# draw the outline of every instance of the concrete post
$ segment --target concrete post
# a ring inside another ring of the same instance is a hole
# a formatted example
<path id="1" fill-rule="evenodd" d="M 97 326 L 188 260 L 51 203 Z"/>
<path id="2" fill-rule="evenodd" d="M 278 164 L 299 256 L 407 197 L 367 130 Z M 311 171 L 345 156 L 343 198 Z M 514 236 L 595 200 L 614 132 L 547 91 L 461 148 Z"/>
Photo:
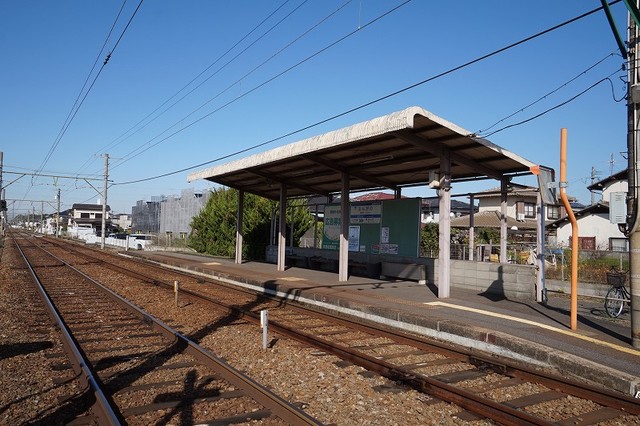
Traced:
<path id="1" fill-rule="evenodd" d="M 348 280 L 348 241 L 349 231 L 350 211 L 349 192 L 350 190 L 349 175 L 343 172 L 342 175 L 341 210 L 341 226 L 339 246 L 339 281 L 344 282 Z"/>
<path id="2" fill-rule="evenodd" d="M 475 221 L 474 217 L 475 213 L 474 202 L 474 196 L 472 193 L 470 196 L 469 226 L 469 261 L 474 261 L 475 241 L 475 225 L 474 221 Z"/>
<path id="3" fill-rule="evenodd" d="M 244 198 L 244 191 L 240 190 L 238 192 L 238 209 L 237 213 L 236 236 L 235 259 L 235 264 L 242 264 L 243 237 L 243 220 Z"/>
<path id="4" fill-rule="evenodd" d="M 508 237 L 507 224 L 507 185 L 509 181 L 505 177 L 501 181 L 501 200 L 500 235 L 500 263 L 507 263 L 508 259 L 507 252 L 507 241 Z"/>
<path id="5" fill-rule="evenodd" d="M 450 155 L 447 153 L 441 156 L 440 169 L 440 187 L 438 191 L 439 199 L 439 251 L 438 274 L 438 298 L 450 298 L 450 248 L 451 244 L 450 231 L 450 221 L 451 199 L 450 194 L 451 172 L 451 164 Z"/>
<path id="6" fill-rule="evenodd" d="M 286 233 L 286 218 L 287 196 L 287 190 L 286 185 L 282 182 L 280 193 L 280 207 L 278 237 L 278 250 L 277 271 L 284 271 L 286 266 L 286 251 L 285 253 L 286 245 L 285 235 Z"/>

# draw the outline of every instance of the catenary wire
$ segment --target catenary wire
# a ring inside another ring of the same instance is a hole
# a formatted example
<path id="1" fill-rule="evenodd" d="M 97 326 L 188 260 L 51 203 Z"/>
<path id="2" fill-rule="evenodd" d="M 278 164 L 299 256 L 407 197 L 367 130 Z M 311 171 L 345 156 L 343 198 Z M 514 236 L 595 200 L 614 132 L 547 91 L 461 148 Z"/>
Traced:
<path id="1" fill-rule="evenodd" d="M 140 0 L 138 5 L 120 35 L 114 46 L 108 54 L 98 72 L 79 103 L 71 116 L 67 121 L 66 125 L 64 125 L 62 130 L 50 149 L 39 169 L 43 169 L 55 151 L 72 122 L 86 99 L 113 53 L 119 44 L 141 6 L 144 0 Z"/>
<path id="2" fill-rule="evenodd" d="M 106 57 L 102 65 L 75 110 L 61 132 L 49 151 L 43 162 L 38 169 L 39 174 L 51 157 L 78 112 L 110 59 L 113 53 L 119 45 L 125 34 L 139 10 L 144 0 L 140 0 L 136 8 L 132 14 L 124 28 L 121 32 L 115 44 Z M 121 13 L 122 9 L 121 9 L 114 25 L 114 27 Z M 24 196 L 25 199 L 29 191 L 29 188 Z M 109 33 L 110 36 L 113 26 Z"/>
<path id="3" fill-rule="evenodd" d="M 291 0 L 286 0 L 275 9 L 259 23 L 254 27 L 223 53 L 216 58 L 213 62 L 200 72 L 181 88 L 152 111 L 126 131 L 115 139 L 109 144 L 99 150 L 97 153 L 106 151 L 118 145 L 141 130 L 163 114 L 198 88 L 205 82 L 218 73 L 222 68 L 217 70 L 176 102 L 149 121 L 142 126 L 139 126 L 143 123 L 184 91 L 244 41 L 268 21 L 272 17 L 287 4 Z M 252 45 L 265 36 L 268 32 L 262 35 L 255 41 L 250 44 Z M 300 6 L 296 7 L 296 11 L 302 5 L 309 0 L 305 0 Z M 243 52 L 248 50 L 244 48 Z"/>
<path id="4" fill-rule="evenodd" d="M 121 161 L 118 165 L 119 166 L 129 161 L 161 143 L 189 128 L 208 117 L 222 110 L 261 88 L 274 81 L 296 68 L 359 32 L 369 26 L 375 23 L 409 3 L 413 0 L 407 0 L 378 16 L 359 28 L 341 37 L 337 40 L 317 51 L 291 66 L 261 83 L 206 114 L 186 125 L 165 137 L 152 144 L 149 143 L 159 137 L 158 135 L 145 144 L 147 145 L 144 149 L 140 147 L 124 156 L 125 159 Z M 182 118 L 160 134 L 160 136 L 184 120 L 184 118 Z M 206 105 L 206 103 L 197 108 L 194 112 Z M 264 146 L 261 144 L 254 147 Z M 194 113 L 192 112 L 187 117 Z"/>
<path id="5" fill-rule="evenodd" d="M 457 66 L 388 94 L 342 112 L 274 138 L 221 157 L 174 171 L 142 179 L 113 183 L 113 186 L 133 184 L 161 178 L 184 172 L 223 160 L 267 145 L 326 123 L 400 94 L 450 74 L 528 42 L 537 38 L 587 17 L 601 10 L 601 6 L 585 13 L 498 49 Z M 246 93 L 191 123 L 152 145 L 148 149 L 170 138 L 223 108 L 238 99 L 249 94 Z M 285 71 L 251 90 L 255 90 L 286 72 Z M 614 5 L 622 0 L 615 0 L 609 4 Z M 565 104 L 578 97 L 578 95 L 564 103 Z M 552 108 L 555 109 L 562 105 Z"/>
<path id="6" fill-rule="evenodd" d="M 169 131 L 225 93 L 276 57 L 336 14 L 349 4 L 353 0 L 348 0 L 337 9 L 326 16 L 303 33 L 295 38 L 268 58 L 232 83 L 224 89 L 163 131 L 150 140 L 130 152 L 123 157 L 124 159 L 115 166 L 122 164 L 136 157 L 149 149 L 166 140 L 167 138 L 161 140 L 152 145 L 151 143 Z M 322 52 L 326 48 L 309 57 L 305 60 L 296 64 L 273 78 L 235 98 L 230 102 L 224 105 L 222 108 L 226 107 L 270 82 Z M 192 125 L 218 111 L 218 109 L 172 134 L 168 138 L 184 130 Z M 236 60 L 238 55 L 231 60 Z M 407 0 L 403 5 L 411 1 Z M 350 35 L 355 34 L 353 31 Z M 225 66 L 230 63 L 229 61 Z"/>
<path id="7" fill-rule="evenodd" d="M 587 73 L 598 65 L 605 61 L 607 59 L 613 56 L 621 56 L 614 52 L 609 54 L 592 65 L 583 71 L 573 77 L 561 85 L 540 97 L 536 100 L 523 107 L 516 111 L 504 117 L 496 122 L 490 126 L 484 129 L 477 131 L 476 134 L 480 135 L 484 134 L 501 123 L 524 111 L 529 108 L 542 101 L 551 95 L 557 92 L 561 89 L 565 87 Z"/>
<path id="8" fill-rule="evenodd" d="M 591 85 L 587 88 L 577 94 L 566 100 L 533 116 L 529 118 L 516 123 L 511 124 L 503 127 L 487 134 L 482 137 L 488 137 L 505 130 L 510 128 L 524 124 L 540 117 L 571 102 L 589 91 L 605 81 L 609 81 L 611 85 L 613 92 L 613 83 L 610 78 L 613 75 L 619 72 L 620 68 L 612 73 L 608 76 L 599 80 Z M 614 98 L 615 101 L 615 95 Z"/>
<path id="9" fill-rule="evenodd" d="M 41 173 L 55 151 L 61 140 L 83 103 L 105 65 L 104 63 L 83 97 L 80 99 L 87 86 L 87 84 L 96 67 L 96 65 L 101 57 L 117 23 L 118 22 L 128 0 L 124 0 L 122 4 L 99 52 L 77 96 L 75 101 L 66 118 L 53 143 L 39 167 L 35 171 L 34 175 L 31 180 L 31 183 L 24 194 L 23 198 L 27 197 L 31 188 L 34 184 L 35 175 Z"/>

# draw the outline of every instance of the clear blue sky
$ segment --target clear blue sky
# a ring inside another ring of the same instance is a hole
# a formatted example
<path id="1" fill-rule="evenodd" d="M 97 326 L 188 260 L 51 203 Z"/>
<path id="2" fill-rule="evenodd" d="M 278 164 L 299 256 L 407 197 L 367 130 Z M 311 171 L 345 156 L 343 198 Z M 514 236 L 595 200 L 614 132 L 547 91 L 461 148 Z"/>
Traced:
<path id="1" fill-rule="evenodd" d="M 151 196 L 178 194 L 183 188 L 210 189 L 209 182 L 186 183 L 190 172 L 238 158 L 232 157 L 161 178 L 128 184 L 216 160 L 270 140 L 276 141 L 243 154 L 249 155 L 416 105 L 473 132 L 483 131 L 513 113 L 524 110 L 493 127 L 491 131 L 531 118 L 572 98 L 606 77 L 611 77 L 570 102 L 538 118 L 487 137 L 491 141 L 534 162 L 558 169 L 560 128 L 568 128 L 568 193 L 587 203 L 592 166 L 601 178 L 626 167 L 626 116 L 623 62 L 603 10 L 504 52 L 331 121 L 287 137 L 282 136 L 413 85 L 601 6 L 598 0 L 482 1 L 371 0 L 209 1 L 145 1 L 120 39 L 140 0 L 128 0 L 116 22 L 122 1 L 58 1 L 4 0 L 0 4 L 0 106 L 0 149 L 4 154 L 4 186 L 20 176 L 6 172 L 40 173 L 102 179 L 105 152 L 111 157 L 108 201 L 114 212 L 129 213 L 137 200 L 149 200 Z M 63 210 L 78 202 L 94 202 L 101 196 L 83 180 L 24 177 L 6 187 L 6 198 L 36 200 L 15 204 L 15 214 L 41 208 L 40 199 L 55 205 L 54 195 L 60 187 Z M 626 39 L 626 8 L 622 2 L 611 6 L 619 29 Z M 497 186 L 497 182 L 488 180 L 473 188 L 454 186 L 454 194 Z M 434 196 L 427 187 L 413 190 L 408 195 Z M 86 79 L 92 88 L 78 97 Z M 79 110 L 72 109 L 76 99 L 84 100 Z M 113 51 L 107 66 L 101 67 L 109 51 Z M 89 182 L 102 191 L 102 180 Z M 69 125 L 64 125 L 69 114 L 76 114 Z M 535 185 L 533 177 L 522 182 Z M 55 211 L 45 203 L 45 212 Z M 185 91 L 178 92 L 195 78 Z"/>

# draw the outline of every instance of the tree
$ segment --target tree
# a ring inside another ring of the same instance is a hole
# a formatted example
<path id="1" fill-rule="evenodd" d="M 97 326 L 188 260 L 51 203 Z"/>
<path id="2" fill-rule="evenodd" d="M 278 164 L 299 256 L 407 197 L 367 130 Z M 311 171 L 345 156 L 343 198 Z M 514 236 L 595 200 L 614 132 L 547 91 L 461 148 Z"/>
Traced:
<path id="1" fill-rule="evenodd" d="M 421 255 L 425 257 L 437 257 L 439 250 L 439 227 L 438 223 L 428 223 L 423 225 L 421 233 L 421 239 L 420 243 L 421 251 Z"/>
<path id="2" fill-rule="evenodd" d="M 199 252 L 218 256 L 233 257 L 235 253 L 235 246 L 238 200 L 238 191 L 234 189 L 215 189 L 211 195 L 206 205 L 198 215 L 194 217 L 191 223 L 192 231 L 189 240 L 189 246 Z M 246 193 L 244 199 L 244 208 L 243 223 L 244 233 L 243 258 L 257 260 L 264 259 L 266 248 L 269 243 L 270 230 L 272 213 L 278 211 L 278 203 L 252 194 Z M 300 239 L 312 223 L 312 217 L 305 207 L 305 201 L 293 200 L 289 205 L 294 206 L 294 241 L 297 245 Z M 289 233 L 291 228 L 288 222 L 287 226 Z M 286 220 L 290 221 L 290 213 Z"/>

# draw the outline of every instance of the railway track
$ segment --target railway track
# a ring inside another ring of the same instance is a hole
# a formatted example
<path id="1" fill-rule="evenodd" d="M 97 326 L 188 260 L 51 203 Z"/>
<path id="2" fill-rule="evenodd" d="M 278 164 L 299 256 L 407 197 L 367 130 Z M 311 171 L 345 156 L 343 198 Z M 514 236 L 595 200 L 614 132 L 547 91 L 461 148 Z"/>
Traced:
<path id="1" fill-rule="evenodd" d="M 181 294 L 198 303 L 214 304 L 235 318 L 243 318 L 249 321 L 259 321 L 259 310 L 269 309 L 270 325 L 273 331 L 340 357 L 347 363 L 354 363 L 391 379 L 397 383 L 426 393 L 438 399 L 455 403 L 466 410 L 457 417 L 468 420 L 492 419 L 502 424 L 596 424 L 603 422 L 625 424 L 629 421 L 636 421 L 640 411 L 640 406 L 637 401 L 622 395 L 525 368 L 489 356 L 483 357 L 449 345 L 424 341 L 417 337 L 382 329 L 292 305 L 288 302 L 266 298 L 220 285 L 205 279 L 116 256 L 78 246 L 71 248 L 65 244 L 62 250 L 83 268 L 107 267 L 119 274 L 126 274 L 136 280 L 172 291 L 174 280 L 181 280 Z M 61 244 L 55 240 L 47 244 Z"/>
<path id="2" fill-rule="evenodd" d="M 80 402 L 74 408 L 75 422 L 106 424 L 163 424 L 178 420 L 182 424 L 227 424 L 258 420 L 266 424 L 321 424 L 297 407 L 289 403 L 226 363 L 221 359 L 105 287 L 89 276 L 35 243 L 33 239 L 13 238 L 39 290 L 50 317 L 59 329 L 69 361 L 67 369 L 62 370 L 58 381 L 77 379 L 80 384 L 78 394 L 67 396 Z"/>

